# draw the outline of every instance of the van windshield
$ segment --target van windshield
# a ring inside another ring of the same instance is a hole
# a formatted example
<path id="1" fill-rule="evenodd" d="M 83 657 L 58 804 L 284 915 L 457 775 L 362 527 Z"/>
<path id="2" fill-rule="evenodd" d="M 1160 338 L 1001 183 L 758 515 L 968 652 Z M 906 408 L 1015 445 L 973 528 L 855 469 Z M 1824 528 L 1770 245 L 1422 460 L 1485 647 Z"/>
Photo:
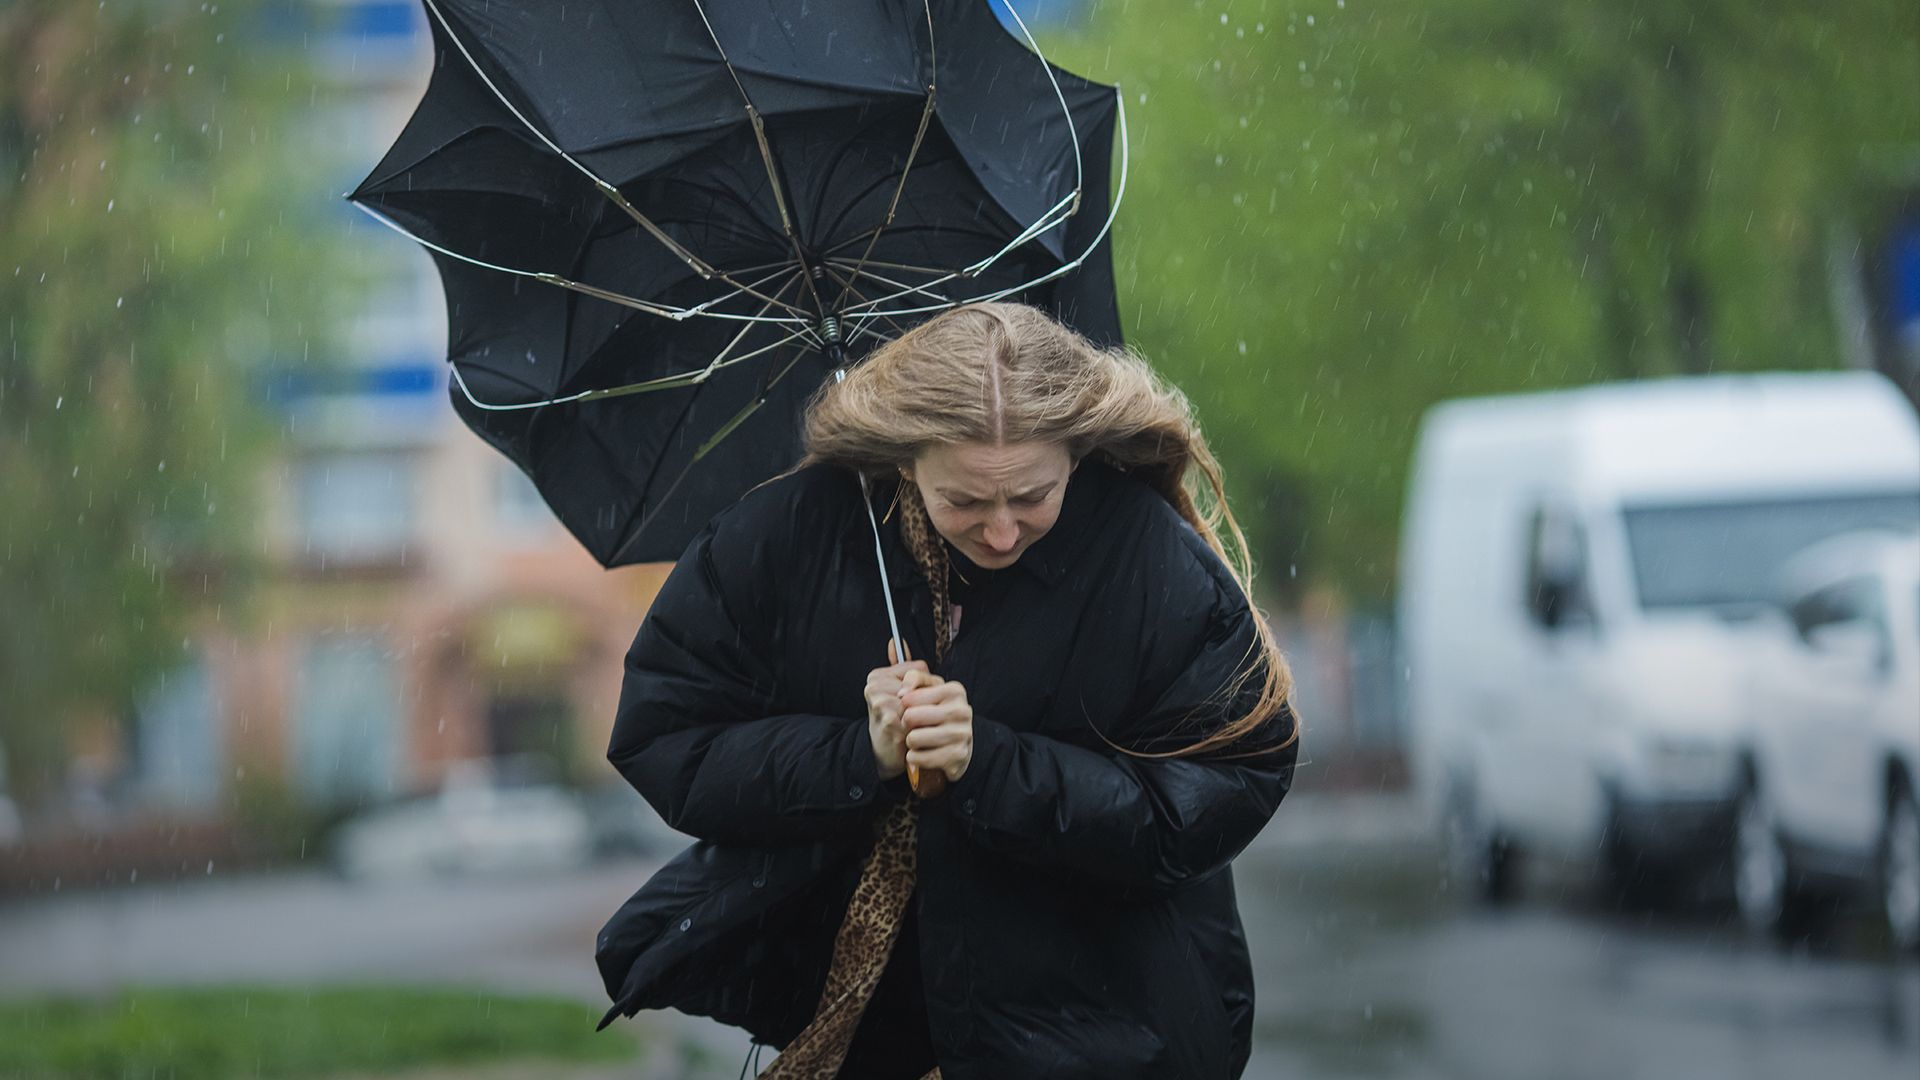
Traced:
<path id="1" fill-rule="evenodd" d="M 1625 508 L 1624 519 L 1640 603 L 1643 609 L 1747 605 L 1769 600 L 1774 575 L 1786 559 L 1808 545 L 1850 531 L 1877 528 L 1908 530 L 1920 528 L 1920 491 L 1704 504 L 1645 505 Z"/>

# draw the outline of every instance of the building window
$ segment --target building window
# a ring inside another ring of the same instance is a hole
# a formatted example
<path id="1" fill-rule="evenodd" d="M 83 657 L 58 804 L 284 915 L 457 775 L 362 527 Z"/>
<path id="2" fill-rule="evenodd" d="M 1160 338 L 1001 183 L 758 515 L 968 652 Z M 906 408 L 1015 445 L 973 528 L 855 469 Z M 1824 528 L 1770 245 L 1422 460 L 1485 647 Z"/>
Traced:
<path id="1" fill-rule="evenodd" d="M 370 636 L 331 635 L 310 639 L 301 650 L 295 693 L 292 773 L 302 794 L 315 801 L 335 803 L 385 798 L 393 793 L 401 754 L 401 697 L 393 659 L 382 639 Z"/>
<path id="2" fill-rule="evenodd" d="M 317 558 L 345 561 L 378 561 L 403 556 L 414 529 L 415 481 L 414 459 L 401 453 L 339 453 L 317 455 L 303 460 L 298 467 L 299 524 L 304 551 Z"/>
<path id="3" fill-rule="evenodd" d="M 186 807 L 206 807 L 220 797 L 224 757 L 219 702 L 207 665 L 198 656 L 165 674 L 141 696 L 135 712 L 135 757 L 139 787 L 145 798 L 159 804 Z"/>

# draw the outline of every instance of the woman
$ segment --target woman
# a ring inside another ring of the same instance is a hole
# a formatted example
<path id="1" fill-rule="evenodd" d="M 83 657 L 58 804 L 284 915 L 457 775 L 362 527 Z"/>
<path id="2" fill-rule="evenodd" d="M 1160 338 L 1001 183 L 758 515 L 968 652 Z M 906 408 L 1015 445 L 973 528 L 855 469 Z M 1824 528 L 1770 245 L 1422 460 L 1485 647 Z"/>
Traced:
<path id="1" fill-rule="evenodd" d="M 639 891 L 602 931 L 597 957 L 617 1014 L 669 1006 L 743 1027 L 782 1052 L 764 1076 L 886 1078 L 1238 1077 L 1248 1057 L 1253 985 L 1227 865 L 1270 818 L 1290 783 L 1297 744 L 1287 666 L 1249 601 L 1243 540 L 1224 504 L 1219 472 L 1181 396 L 1128 351 L 1099 349 L 1031 307 L 983 303 L 943 313 L 882 348 L 811 402 L 804 461 L 714 518 L 672 570 L 630 651 L 608 758 L 671 825 L 700 839 Z M 888 602 L 875 571 L 876 542 L 856 470 L 875 481 L 872 508 L 885 516 L 878 544 L 910 657 L 886 657 Z M 1230 564 L 1215 524 L 1222 519 L 1239 545 Z M 1191 471 L 1208 503 L 1202 512 L 1182 485 Z"/>

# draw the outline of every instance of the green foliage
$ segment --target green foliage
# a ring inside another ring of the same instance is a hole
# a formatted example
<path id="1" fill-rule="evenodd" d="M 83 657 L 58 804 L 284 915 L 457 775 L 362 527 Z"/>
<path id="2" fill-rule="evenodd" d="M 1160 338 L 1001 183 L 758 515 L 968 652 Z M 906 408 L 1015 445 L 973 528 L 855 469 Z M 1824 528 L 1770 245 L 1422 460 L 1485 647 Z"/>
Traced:
<path id="1" fill-rule="evenodd" d="M 1235 508 L 1247 521 L 1268 588 L 1290 584 L 1289 564 L 1371 602 L 1390 593 L 1400 505 L 1419 415 L 1442 398 L 1687 372 L 1834 366 L 1825 263 L 1833 237 L 1873 232 L 1902 178 L 1873 171 L 1876 151 L 1920 144 L 1920 8 L 1905 0 L 1753 4 L 1730 0 L 1653 7 L 1578 0 L 1412 2 L 1105 0 L 1071 37 L 1046 43 L 1056 63 L 1124 88 L 1132 139 L 1131 178 L 1115 237 L 1120 293 L 1130 338 L 1190 393 L 1227 469 Z"/>
<path id="2" fill-rule="evenodd" d="M 326 226 L 309 207 L 322 206 L 295 121 L 309 94 L 298 53 L 271 47 L 256 30 L 264 2 L 100 4 L 17 0 L 0 13 L 0 277 L 0 612 L 0 685 L 8 694 L 0 724 L 17 790 L 51 785 L 65 722 L 78 713 L 120 717 L 137 691 L 181 658 L 190 614 L 224 619 L 249 576 L 257 511 L 250 487 L 274 432 L 259 410 L 259 371 L 277 354 L 298 360 L 316 338 L 330 249 L 314 239 Z"/>
<path id="3" fill-rule="evenodd" d="M 574 1002 L 473 991 L 391 988 L 286 989 L 237 987 L 201 990 L 138 990 L 102 1000 L 57 999 L 0 1004 L 0 1077 L 16 1080 L 111 1080 L 122 1078 L 175 1077 L 209 1080 L 308 1077 L 354 1072 L 383 1073 L 431 1065 L 487 1063 L 523 1059 L 557 1062 L 619 1062 L 635 1057 L 636 1043 L 623 1031 L 594 1032 L 598 1011 Z"/>

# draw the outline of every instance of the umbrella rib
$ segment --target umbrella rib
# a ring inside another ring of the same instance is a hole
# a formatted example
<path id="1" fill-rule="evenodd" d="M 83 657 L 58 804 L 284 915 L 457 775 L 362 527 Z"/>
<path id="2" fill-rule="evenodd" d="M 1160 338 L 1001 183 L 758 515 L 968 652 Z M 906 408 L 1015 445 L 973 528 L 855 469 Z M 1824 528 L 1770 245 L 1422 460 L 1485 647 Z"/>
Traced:
<path id="1" fill-rule="evenodd" d="M 1061 107 L 1072 149 L 1076 180 L 1073 190 L 1045 212 L 1011 241 L 994 254 L 971 266 L 947 274 L 934 284 L 943 283 L 956 277 L 973 278 L 984 272 L 1012 250 L 1057 227 L 1078 212 L 1085 183 L 1084 165 L 1073 115 L 1051 65 L 1021 18 L 1009 5 L 1008 11 L 1035 57 L 1039 61 Z M 995 298 L 1030 287 L 1040 281 L 995 294 Z M 1069 264 L 1077 267 L 1092 250 L 1091 244 L 1086 253 Z M 924 308 L 898 312 L 893 314 L 918 314 L 931 309 Z M 1101 231 L 1102 237 L 1111 225 L 1112 214 Z M 1120 201 L 1116 197 L 1113 209 L 1116 213 Z M 882 298 L 881 302 L 899 298 L 896 296 Z M 1123 163 L 1126 152 L 1123 140 Z M 931 15 L 929 9 L 929 23 L 931 31 Z M 857 236 L 848 242 L 859 241 Z M 976 302 L 979 298 L 961 303 Z"/>
<path id="2" fill-rule="evenodd" d="M 584 391 L 569 396 L 522 403 L 487 403 L 476 398 L 466 384 L 456 364 L 453 369 L 454 378 L 463 394 L 474 407 L 489 411 L 512 411 L 589 401 L 685 386 L 701 385 L 716 371 L 732 366 L 807 337 L 806 330 L 792 332 L 770 344 L 721 362 L 711 363 L 705 368 L 612 388 Z M 747 323 L 736 339 L 758 324 Z"/>
<path id="3" fill-rule="evenodd" d="M 762 271 L 783 268 L 794 265 L 791 259 L 761 264 L 754 266 L 729 270 L 724 272 L 735 275 L 743 275 L 757 273 Z"/>
<path id="4" fill-rule="evenodd" d="M 1068 199 L 1072 204 L 1061 220 L 1071 216 L 1078 211 L 1085 180 L 1085 176 L 1076 126 L 1071 111 L 1051 65 L 1012 4 L 1005 4 L 1005 10 L 1013 19 L 1042 67 L 1061 107 L 1068 131 L 1068 142 L 1072 148 L 1076 176 L 1074 188 Z M 1043 230 L 1031 228 L 1006 249 L 978 267 L 980 271 L 1013 247 L 1055 226 L 1049 223 Z"/>
<path id="5" fill-rule="evenodd" d="M 915 293 L 920 293 L 947 304 L 955 303 L 951 298 L 935 292 L 925 287 L 914 286 L 908 283 L 893 280 L 870 270 L 853 270 L 854 275 L 867 277 L 884 285 Z M 837 261 L 829 265 L 839 265 L 843 269 L 848 269 L 843 262 Z M 862 305 L 871 303 L 865 296 L 861 295 Z M 874 312 L 878 317 L 887 318 L 887 314 L 883 312 Z"/>
<path id="6" fill-rule="evenodd" d="M 858 274 L 860 268 L 872 254 L 883 231 L 892 225 L 905 187 L 929 126 L 935 107 L 936 85 L 929 83 L 926 100 L 916 133 L 881 225 L 872 231 L 865 249 L 854 267 L 854 275 Z M 846 300 L 850 290 L 851 278 L 833 305 L 837 309 Z"/>
<path id="7" fill-rule="evenodd" d="M 743 292 L 769 302 L 773 299 L 733 279 L 678 243 L 624 197 L 615 186 L 602 179 L 560 147 L 510 101 L 474 57 L 434 0 L 423 1 L 473 70 L 497 99 L 537 138 L 595 184 L 597 189 L 704 279 L 717 277 Z M 1084 187 L 1084 166 L 1072 113 L 1052 68 L 1017 12 L 1008 11 L 1041 65 L 1063 111 L 1074 156 L 1076 179 L 1074 190 L 999 251 L 980 262 L 930 282 L 939 285 L 956 277 L 975 277 L 1015 248 L 1061 224 L 1078 211 Z M 742 96 L 788 240 L 802 269 L 810 266 L 796 234 L 766 136 L 764 122 L 718 38 L 700 0 L 693 0 L 726 69 Z M 692 309 L 678 309 L 633 298 L 549 274 L 503 267 L 432 245 L 378 214 L 373 216 L 425 246 L 482 267 L 528 276 L 655 315 L 676 319 L 697 314 L 736 319 L 742 316 L 706 312 L 707 303 Z M 1087 251 L 1058 270 L 1018 286 L 959 302 L 963 304 L 995 299 L 1036 286 L 1077 268 L 1110 229 L 1121 199 L 1116 195 L 1109 216 Z M 812 322 L 812 313 L 794 304 L 772 301 L 795 317 L 762 319 L 771 322 Z M 1125 140 L 1124 99 L 1115 90 L 1120 109 L 1123 163 L 1120 190 L 1124 191 L 1127 148 Z M 894 310 L 887 315 L 908 315 L 940 310 L 946 305 Z M 810 273 L 804 279 L 819 313 L 825 311 Z M 866 306 L 889 302 L 905 292 L 869 301 Z M 927 9 L 932 50 L 930 3 L 922 5 Z M 877 241 L 880 230 L 875 230 L 869 242 Z"/>
<path id="8" fill-rule="evenodd" d="M 938 73 L 937 42 L 931 12 L 931 2 L 922 5 L 927 18 L 929 65 L 929 78 L 926 99 L 916 133 L 882 223 L 872 232 L 865 249 L 853 270 L 853 277 L 848 278 L 839 297 L 835 303 L 835 309 L 845 302 L 850 292 L 853 278 L 858 276 L 861 267 L 872 254 L 883 231 L 892 225 L 907 181 L 925 137 L 935 110 Z"/>
<path id="9" fill-rule="evenodd" d="M 364 203 L 355 202 L 355 206 L 378 222 L 424 247 L 483 269 L 529 278 L 578 292 L 674 321 L 681 321 L 692 316 L 774 323 L 808 325 L 813 321 L 804 309 L 794 308 L 801 316 L 750 316 L 706 310 L 720 301 L 739 295 L 738 291 L 708 300 L 692 308 L 680 308 L 658 304 L 571 280 L 551 273 L 504 266 L 473 257 L 424 239 Z M 765 300 L 765 296 L 756 292 L 756 297 Z"/>
<path id="10" fill-rule="evenodd" d="M 764 120 L 754 104 L 709 19 L 701 0 L 692 0 L 725 67 L 741 96 L 780 216 L 783 231 L 802 269 L 808 269 L 808 261 L 795 231 L 785 192 L 767 140 Z M 828 313 L 809 272 L 804 279 L 815 305 L 815 312 L 823 316 Z"/>
<path id="11" fill-rule="evenodd" d="M 768 264 L 764 267 L 752 268 L 754 272 L 771 267 L 773 272 L 765 275 L 752 283 L 754 291 L 739 289 L 710 298 L 699 305 L 702 310 L 719 305 L 738 296 L 747 295 L 759 296 L 758 290 L 768 282 L 780 276 L 782 272 L 795 265 L 790 260 L 780 263 Z M 761 321 L 766 312 L 777 302 L 777 298 L 784 289 L 784 284 L 782 290 L 778 291 L 764 303 L 757 315 L 746 317 L 754 321 Z"/>
<path id="12" fill-rule="evenodd" d="M 849 343 L 863 334 L 873 337 L 877 341 L 884 343 L 890 339 L 877 331 L 870 329 L 871 324 L 878 320 L 874 317 L 868 316 L 855 322 L 848 333 Z"/>
<path id="13" fill-rule="evenodd" d="M 943 268 L 931 267 L 880 260 L 870 260 L 865 260 L 865 265 L 887 269 L 902 270 L 933 275 L 939 275 L 949 272 Z M 846 266 L 846 259 L 829 260 L 837 265 Z"/>
<path id="14" fill-rule="evenodd" d="M 853 276 L 843 277 L 835 272 L 830 265 L 823 263 L 822 268 L 823 272 L 842 285 L 841 300 L 836 302 L 836 308 L 850 294 L 859 298 L 865 303 L 866 297 L 853 287 Z M 903 334 L 907 331 L 897 321 L 882 315 L 898 334 Z"/>
<path id="15" fill-rule="evenodd" d="M 943 283 L 956 277 L 975 278 L 1014 249 L 1057 227 L 1078 212 L 1084 188 L 1085 176 L 1077 129 L 1071 110 L 1050 64 L 1020 17 L 1009 7 L 1008 12 L 1014 20 L 1026 42 L 1042 67 L 1061 107 L 1068 131 L 1068 141 L 1072 148 L 1076 179 L 1072 192 L 1064 197 L 997 252 L 983 260 L 961 270 L 949 273 L 933 284 Z M 1030 287 L 1040 281 L 995 294 L 995 298 Z M 1077 267 L 1092 250 L 1091 244 L 1087 252 L 1070 264 Z M 915 309 L 894 314 L 915 314 L 934 309 Z M 1112 220 L 1112 215 L 1101 231 L 1103 237 Z M 884 298 L 880 302 L 896 299 L 898 295 Z M 1117 212 L 1119 201 L 1116 197 L 1113 208 Z M 1123 144 L 1123 162 L 1127 150 Z M 961 303 L 977 302 L 978 298 Z M 876 230 L 874 240 L 879 236 Z"/>
<path id="16" fill-rule="evenodd" d="M 763 382 L 754 399 L 731 417 L 696 449 L 695 453 L 681 469 L 667 489 L 654 503 L 653 509 L 631 530 L 626 539 L 607 561 L 609 565 L 617 561 L 643 532 L 673 495 L 697 463 L 725 437 L 733 432 L 765 402 L 767 394 L 799 360 L 803 350 L 796 350 L 794 356 L 780 372 Z M 683 424 L 697 395 L 692 393 L 667 438 L 669 443 Z M 657 462 L 651 471 L 645 486 L 650 486 L 659 467 Z M 626 518 L 629 523 L 641 511 L 639 506 Z"/>
<path id="17" fill-rule="evenodd" d="M 704 279 L 717 277 L 737 287 L 741 286 L 677 242 L 627 200 L 614 185 L 601 178 L 563 149 L 514 105 L 479 64 L 434 0 L 425 0 L 426 5 L 475 73 L 495 96 L 532 134 L 593 183 L 599 191 Z M 779 304 L 796 315 L 804 318 L 809 314 L 805 309 L 789 304 Z M 763 300 L 770 299 L 755 292 L 756 297 Z M 754 121 L 758 132 L 758 118 Z"/>
<path id="18" fill-rule="evenodd" d="M 1050 272 L 1021 284 L 967 299 L 944 304 L 886 311 L 885 315 L 898 316 L 914 315 L 943 310 L 948 307 L 996 300 L 1040 285 L 1078 269 L 1107 236 L 1116 218 L 1126 186 L 1130 154 L 1127 142 L 1124 97 L 1116 87 L 1117 118 L 1121 148 L 1121 171 L 1109 214 L 1096 234 L 1078 257 Z M 846 309 L 849 314 L 857 313 L 879 315 L 883 312 L 866 310 L 869 306 L 891 301 L 914 291 L 921 291 L 957 277 L 972 276 L 966 271 L 954 271 L 921 286 Z M 982 263 L 968 270 L 982 269 L 987 263 Z"/>
<path id="19" fill-rule="evenodd" d="M 615 387 L 583 391 L 567 396 L 520 403 L 487 403 L 475 397 L 460 374 L 458 364 L 454 365 L 454 377 L 466 399 L 477 408 L 489 411 L 512 411 L 593 400 L 703 383 L 716 371 L 744 361 L 811 334 L 811 328 L 803 325 L 772 344 L 728 360 L 727 355 L 749 331 L 762 323 L 755 321 L 745 321 L 740 329 L 723 349 L 705 368 L 668 375 Z M 794 281 L 790 277 L 776 292 L 776 296 L 783 295 Z M 771 306 L 770 302 L 761 308 L 762 315 Z"/>

